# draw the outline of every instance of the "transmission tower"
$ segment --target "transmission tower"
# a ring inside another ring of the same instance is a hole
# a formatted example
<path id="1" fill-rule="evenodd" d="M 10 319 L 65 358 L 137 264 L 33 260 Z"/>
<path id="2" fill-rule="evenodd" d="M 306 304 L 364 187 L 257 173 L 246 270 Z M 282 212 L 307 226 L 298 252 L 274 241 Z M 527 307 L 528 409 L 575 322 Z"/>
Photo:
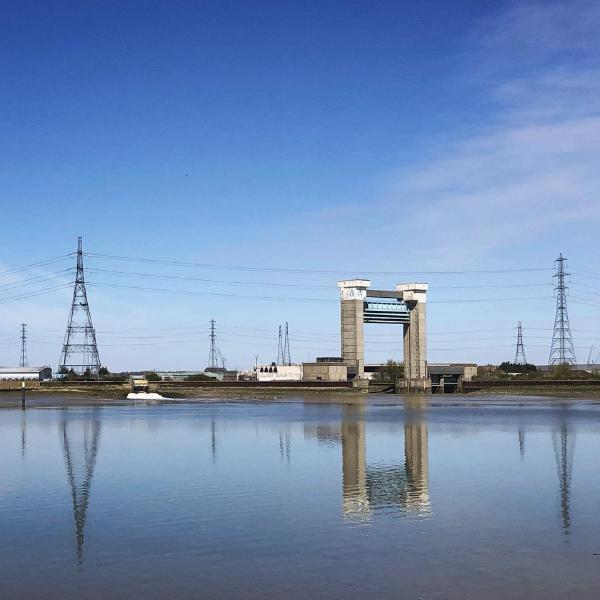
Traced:
<path id="1" fill-rule="evenodd" d="M 220 353 L 216 345 L 216 323 L 215 319 L 211 319 L 210 322 L 209 336 L 210 342 L 210 347 L 208 365 L 208 369 L 214 369 L 219 368 L 219 359 Z"/>
<path id="2" fill-rule="evenodd" d="M 65 373 L 70 370 L 79 374 L 83 374 L 97 377 L 101 365 L 97 346 L 95 330 L 93 326 L 85 287 L 82 242 L 81 235 L 78 239 L 77 256 L 77 265 L 73 296 L 63 347 L 59 364 L 59 371 Z"/>
<path id="3" fill-rule="evenodd" d="M 524 350 L 522 335 L 522 325 L 520 321 L 518 323 L 518 329 L 516 350 L 515 355 L 514 364 L 520 365 L 524 365 L 527 363 Z"/>
<path id="4" fill-rule="evenodd" d="M 28 365 L 27 349 L 26 340 L 26 324 L 22 322 L 21 327 L 21 352 L 19 366 L 22 367 L 27 367 Z"/>
<path id="5" fill-rule="evenodd" d="M 286 365 L 291 365 L 290 347 L 289 342 L 289 329 L 288 322 L 286 322 L 285 327 L 285 337 L 283 349 L 283 359 L 284 357 L 283 364 Z"/>
<path id="6" fill-rule="evenodd" d="M 565 270 L 566 258 L 562 257 L 562 252 L 555 261 L 556 272 L 553 276 L 555 283 L 556 305 L 556 311 L 553 335 L 549 358 L 549 365 L 575 365 L 576 361 L 567 308 L 567 287 L 565 283 L 565 278 L 570 275 Z"/>
<path id="7" fill-rule="evenodd" d="M 278 332 L 278 349 L 276 365 L 283 365 L 284 363 L 284 352 L 282 332 L 282 327 L 283 326 L 279 325 Z"/>

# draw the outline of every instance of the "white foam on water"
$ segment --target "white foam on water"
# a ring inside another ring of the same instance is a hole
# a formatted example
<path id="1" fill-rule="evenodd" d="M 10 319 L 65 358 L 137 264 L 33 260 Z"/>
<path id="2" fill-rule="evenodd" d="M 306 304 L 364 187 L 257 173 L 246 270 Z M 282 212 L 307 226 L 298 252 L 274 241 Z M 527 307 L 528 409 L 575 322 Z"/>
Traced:
<path id="1" fill-rule="evenodd" d="M 161 395 L 157 393 L 137 392 L 132 392 L 127 394 L 127 399 L 138 400 L 161 400 L 166 398 Z"/>

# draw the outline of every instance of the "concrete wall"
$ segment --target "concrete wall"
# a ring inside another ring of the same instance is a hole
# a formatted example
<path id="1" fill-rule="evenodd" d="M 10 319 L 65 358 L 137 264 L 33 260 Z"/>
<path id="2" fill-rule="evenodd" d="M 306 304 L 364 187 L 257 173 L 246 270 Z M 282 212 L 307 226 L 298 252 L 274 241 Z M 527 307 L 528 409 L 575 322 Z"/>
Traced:
<path id="1" fill-rule="evenodd" d="M 348 377 L 348 369 L 345 364 L 333 363 L 316 362 L 314 363 L 303 363 L 303 381 L 346 381 Z"/>
<path id="2" fill-rule="evenodd" d="M 464 381 L 468 381 L 470 382 L 473 378 L 473 377 L 477 375 L 477 365 L 465 365 L 463 373 L 463 379 Z"/>

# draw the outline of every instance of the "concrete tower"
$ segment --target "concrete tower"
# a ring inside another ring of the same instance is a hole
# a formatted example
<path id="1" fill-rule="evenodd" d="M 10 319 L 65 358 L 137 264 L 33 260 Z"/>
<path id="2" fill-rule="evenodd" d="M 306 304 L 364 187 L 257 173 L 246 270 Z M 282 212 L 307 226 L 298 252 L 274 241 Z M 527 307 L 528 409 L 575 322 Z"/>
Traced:
<path id="1" fill-rule="evenodd" d="M 341 320 L 341 351 L 342 357 L 347 366 L 349 378 L 364 378 L 364 323 L 403 324 L 405 382 L 409 390 L 423 390 L 427 388 L 426 321 L 426 299 L 428 284 L 422 283 L 398 284 L 395 290 L 378 290 L 370 289 L 371 282 L 365 279 L 339 280 Z"/>

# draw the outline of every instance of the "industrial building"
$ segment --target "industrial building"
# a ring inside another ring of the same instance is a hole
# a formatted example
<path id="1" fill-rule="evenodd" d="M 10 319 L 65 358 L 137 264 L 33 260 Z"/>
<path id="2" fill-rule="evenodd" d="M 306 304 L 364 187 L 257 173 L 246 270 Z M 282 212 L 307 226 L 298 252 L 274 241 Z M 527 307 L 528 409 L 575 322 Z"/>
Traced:
<path id="1" fill-rule="evenodd" d="M 316 359 L 316 362 L 307 363 L 303 363 L 303 381 L 347 381 L 348 377 L 348 369 L 342 358 L 321 357 Z"/>
<path id="2" fill-rule="evenodd" d="M 278 365 L 274 363 L 267 365 L 257 365 L 256 370 L 256 377 L 257 381 L 301 381 L 303 378 L 303 365 Z"/>
<path id="3" fill-rule="evenodd" d="M 50 380 L 52 377 L 52 369 L 47 366 L 42 367 L 0 367 L 0 380 L 18 380 L 39 381 Z"/>

